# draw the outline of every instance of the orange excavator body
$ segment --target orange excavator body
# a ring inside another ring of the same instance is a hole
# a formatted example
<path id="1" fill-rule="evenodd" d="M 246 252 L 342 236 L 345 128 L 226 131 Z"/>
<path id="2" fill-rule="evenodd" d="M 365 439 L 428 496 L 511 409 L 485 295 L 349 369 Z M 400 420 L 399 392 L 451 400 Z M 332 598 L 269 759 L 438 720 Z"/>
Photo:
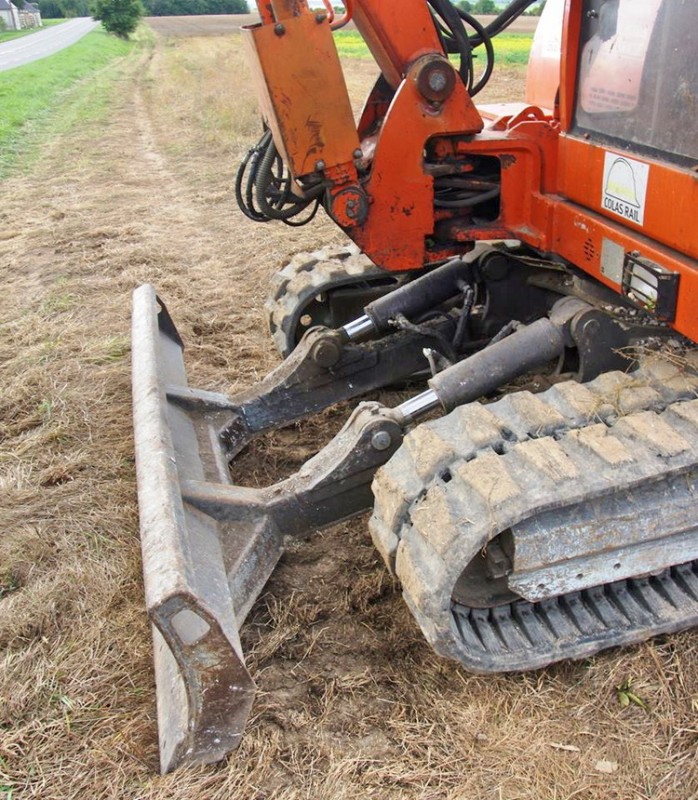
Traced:
<path id="1" fill-rule="evenodd" d="M 423 0 L 354 0 L 352 18 L 382 71 L 356 127 L 326 13 L 300 2 L 274 4 L 274 14 L 266 14 L 259 0 L 262 23 L 244 30 L 251 48 L 264 117 L 296 179 L 319 172 L 330 187 L 329 213 L 374 262 L 388 271 L 415 270 L 457 254 L 478 240 L 517 239 L 541 252 L 566 260 L 618 292 L 628 294 L 632 268 L 625 266 L 626 253 L 673 277 L 678 288 L 670 321 L 680 333 L 698 340 L 698 270 L 698 230 L 693 222 L 697 191 L 695 139 L 688 129 L 672 152 L 661 150 L 660 127 L 689 123 L 680 93 L 685 78 L 676 70 L 670 75 L 679 86 L 669 86 L 663 74 L 651 71 L 654 106 L 663 105 L 663 117 L 655 107 L 650 144 L 601 135 L 585 128 L 581 117 L 624 113 L 640 117 L 641 77 L 648 61 L 665 62 L 675 51 L 668 43 L 669 20 L 659 19 L 661 0 L 654 0 L 632 19 L 628 4 L 621 5 L 617 31 L 607 39 L 585 33 L 585 16 L 594 11 L 584 0 L 548 4 L 532 54 L 528 96 L 537 103 L 476 107 L 445 56 Z M 483 211 L 435 207 L 435 179 L 447 173 L 478 179 L 478 164 L 500 184 L 498 201 Z M 676 9 L 689 27 L 695 11 Z M 650 44 L 663 48 L 662 57 L 651 55 Z M 620 175 L 616 195 L 607 188 Z M 662 100 L 661 92 L 677 96 L 673 102 Z M 623 95 L 618 82 L 634 87 Z M 429 80 L 441 86 L 436 92 L 429 88 Z"/>
<path id="2" fill-rule="evenodd" d="M 358 247 L 301 255 L 276 275 L 268 307 L 272 336 L 286 359 L 257 385 L 231 396 L 188 387 L 181 338 L 153 287 L 141 286 L 134 294 L 133 343 L 134 419 L 146 604 L 153 623 L 162 769 L 223 759 L 240 741 L 255 691 L 237 633 L 291 538 L 302 537 L 372 508 L 370 535 L 434 651 L 480 673 L 525 670 L 698 625 L 698 227 L 698 144 L 696 121 L 698 2 L 683 0 L 548 0 L 533 44 L 526 102 L 476 106 L 473 99 L 492 71 L 492 41 L 531 0 L 515 0 L 487 27 L 446 0 L 347 0 L 343 19 L 304 0 L 257 0 L 261 22 L 244 29 L 265 126 L 261 141 L 243 159 L 236 184 L 237 204 L 251 220 L 304 223 L 322 206 Z M 270 486 L 238 486 L 229 464 L 259 435 L 300 421 L 325 408 L 397 384 L 428 388 L 392 407 L 376 402 L 359 403 L 335 437 L 297 472 Z M 380 74 L 356 123 L 331 31 L 352 19 L 379 67 Z M 487 65 L 477 76 L 472 51 L 483 46 Z M 645 358 L 653 349 L 671 358 Z"/>

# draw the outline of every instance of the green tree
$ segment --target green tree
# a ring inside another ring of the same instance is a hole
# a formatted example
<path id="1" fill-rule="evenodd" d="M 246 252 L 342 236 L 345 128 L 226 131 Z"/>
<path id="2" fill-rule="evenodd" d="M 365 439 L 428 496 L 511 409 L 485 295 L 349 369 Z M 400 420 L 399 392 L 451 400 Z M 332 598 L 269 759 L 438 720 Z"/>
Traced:
<path id="1" fill-rule="evenodd" d="M 39 6 L 43 19 L 54 19 L 61 18 L 65 15 L 57 0 L 39 0 Z"/>
<path id="2" fill-rule="evenodd" d="M 226 5 L 226 11 L 220 13 L 237 14 L 245 14 L 249 13 L 249 8 L 246 0 L 226 0 L 225 7 Z M 344 14 L 344 9 L 340 7 L 339 15 Z"/>
<path id="3" fill-rule="evenodd" d="M 68 18 L 89 16 L 90 12 L 87 0 L 58 0 L 58 4 L 62 12 L 62 16 Z"/>
<path id="4" fill-rule="evenodd" d="M 460 0 L 456 4 L 457 7 L 468 13 L 473 11 L 473 3 L 468 0 Z"/>
<path id="5" fill-rule="evenodd" d="M 120 38 L 127 39 L 136 28 L 144 12 L 141 0 L 95 0 L 92 11 L 92 16 L 96 19 L 102 21 L 104 27 L 108 32 L 113 33 Z"/>
<path id="6" fill-rule="evenodd" d="M 497 13 L 497 7 L 494 0 L 478 0 L 473 7 L 474 13 L 479 14 L 488 15 L 492 15 Z"/>

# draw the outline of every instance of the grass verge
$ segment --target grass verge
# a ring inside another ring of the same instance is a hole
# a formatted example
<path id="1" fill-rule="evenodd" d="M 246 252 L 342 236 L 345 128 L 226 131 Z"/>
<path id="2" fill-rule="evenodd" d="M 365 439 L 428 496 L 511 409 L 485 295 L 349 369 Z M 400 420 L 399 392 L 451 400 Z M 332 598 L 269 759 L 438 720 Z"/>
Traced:
<path id="1" fill-rule="evenodd" d="M 152 39 L 152 35 L 145 27 L 130 41 L 123 41 L 99 29 L 88 34 L 77 43 L 50 57 L 0 74 L 0 106 L 4 112 L 0 116 L 0 179 L 33 161 L 45 140 L 68 129 L 75 121 L 92 118 L 108 107 L 107 88 L 112 84 L 114 63 L 126 57 L 135 49 Z"/>
<path id="2" fill-rule="evenodd" d="M 493 41 L 495 52 L 495 57 L 498 64 L 525 66 L 527 64 L 533 35 L 526 33 L 506 33 L 495 37 Z M 358 32 L 341 30 L 334 33 L 336 45 L 341 56 L 364 58 L 370 57 L 369 50 Z M 480 49 L 475 53 L 482 54 L 484 50 Z"/>

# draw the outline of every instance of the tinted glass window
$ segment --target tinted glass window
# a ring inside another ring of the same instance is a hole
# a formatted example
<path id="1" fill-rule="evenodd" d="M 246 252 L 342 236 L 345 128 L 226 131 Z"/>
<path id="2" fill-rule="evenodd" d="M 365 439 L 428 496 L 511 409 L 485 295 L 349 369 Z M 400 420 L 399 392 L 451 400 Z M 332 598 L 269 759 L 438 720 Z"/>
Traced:
<path id="1" fill-rule="evenodd" d="M 577 127 L 594 132 L 638 151 L 646 149 L 698 161 L 698 0 L 585 0 L 575 122 Z"/>

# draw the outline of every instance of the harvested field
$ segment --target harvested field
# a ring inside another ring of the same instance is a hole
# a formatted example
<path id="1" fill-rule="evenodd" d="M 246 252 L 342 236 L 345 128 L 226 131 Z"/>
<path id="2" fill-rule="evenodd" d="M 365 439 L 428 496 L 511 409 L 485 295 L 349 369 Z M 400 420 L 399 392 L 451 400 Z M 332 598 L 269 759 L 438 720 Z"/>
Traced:
<path id="1" fill-rule="evenodd" d="M 256 14 L 246 15 L 218 15 L 167 17 L 148 17 L 145 21 L 161 35 L 170 37 L 213 36 L 229 35 L 237 32 L 238 28 L 258 22 L 260 17 Z M 539 17 L 523 16 L 517 19 L 509 26 L 508 30 L 513 33 L 533 33 L 536 29 Z M 485 25 L 489 24 L 496 17 L 492 16 L 478 16 L 477 19 Z M 351 21 L 346 29 L 352 29 L 355 27 Z"/>
<path id="2" fill-rule="evenodd" d="M 260 131 L 238 36 L 181 37 L 159 41 L 154 51 L 123 64 L 108 117 L 88 120 L 49 146 L 40 164 L 3 182 L 0 210 L 0 386 L 0 655 L 0 796 L 1 800 L 99 798 L 216 800 L 471 799 L 683 800 L 698 796 L 698 636 L 693 632 L 524 675 L 473 677 L 432 654 L 374 551 L 363 518 L 322 533 L 288 551 L 243 629 L 243 645 L 260 692 L 241 749 L 225 764 L 159 777 L 150 629 L 143 610 L 130 403 L 130 292 L 141 282 L 154 283 L 181 329 L 191 385 L 231 392 L 251 384 L 278 363 L 261 312 L 270 276 L 291 254 L 343 239 L 326 219 L 302 229 L 249 223 L 235 208 L 231 189 L 236 162 Z M 522 91 L 522 73 L 512 70 L 500 75 L 485 100 L 510 100 Z M 350 88 L 358 103 L 375 76 L 368 61 L 347 62 Z M 287 440 L 271 450 L 261 469 L 272 479 L 286 469 Z M 622 703 L 629 693 L 643 702 Z"/>
<path id="3" fill-rule="evenodd" d="M 147 17 L 144 21 L 159 34 L 168 37 L 175 37 L 226 36 L 236 33 L 240 27 L 253 24 L 259 21 L 259 16 L 255 14 L 239 15 L 220 15 Z"/>

